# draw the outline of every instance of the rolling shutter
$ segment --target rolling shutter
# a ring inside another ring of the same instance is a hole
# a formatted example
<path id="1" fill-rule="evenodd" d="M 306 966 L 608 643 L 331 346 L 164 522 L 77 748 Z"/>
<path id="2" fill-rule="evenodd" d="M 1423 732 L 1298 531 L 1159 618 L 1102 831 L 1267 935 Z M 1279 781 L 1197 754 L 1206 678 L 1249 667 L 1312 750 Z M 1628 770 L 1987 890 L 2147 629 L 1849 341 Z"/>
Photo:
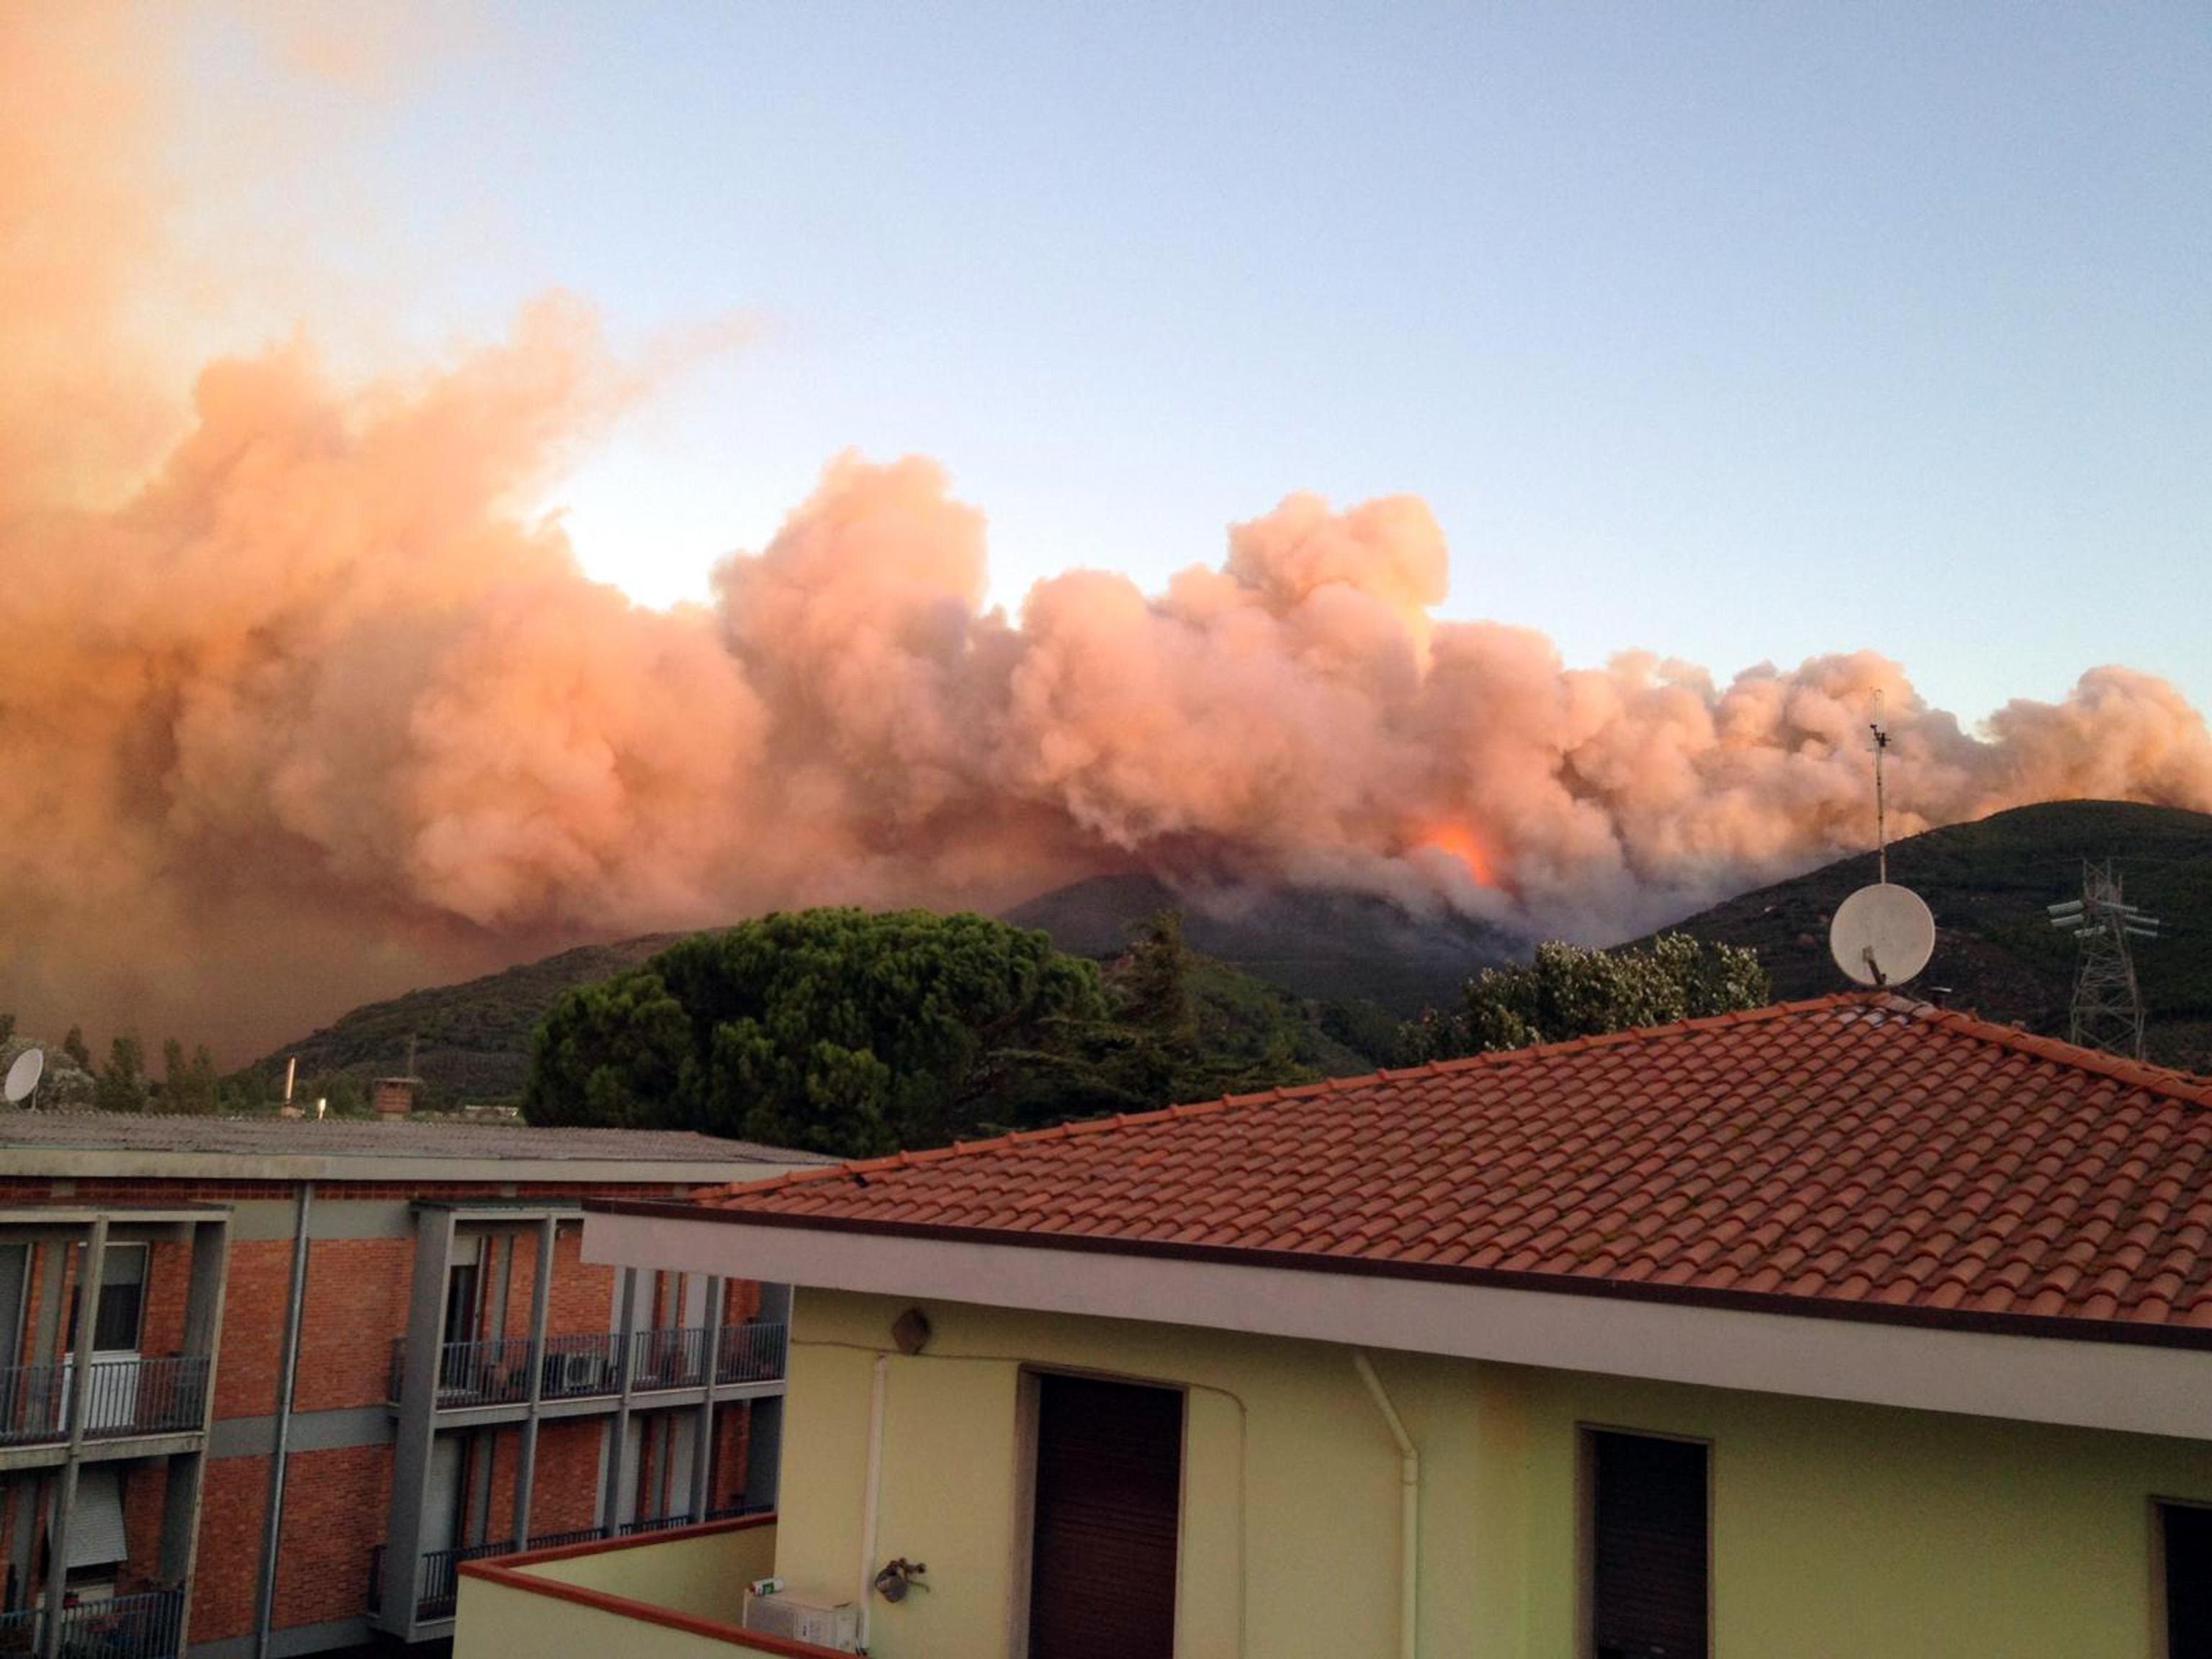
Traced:
<path id="1" fill-rule="evenodd" d="M 2181 1505 L 2161 1505 L 2160 1513 L 2163 1526 L 2168 1659 L 2212 1659 L 2212 1510 Z"/>
<path id="2" fill-rule="evenodd" d="M 105 1566 L 127 1560 L 129 1555 L 118 1473 L 112 1467 L 94 1466 L 82 1468 L 70 1514 L 65 1565 L 70 1569 Z"/>
<path id="3" fill-rule="evenodd" d="M 1177 1391 L 1048 1375 L 1040 1377 L 1030 1593 L 1030 1659 L 1171 1659 L 1174 1648 L 1183 1403 Z"/>
<path id="4" fill-rule="evenodd" d="M 1595 1470 L 1592 1604 L 1595 1644 L 1599 1659 L 1704 1659 L 1709 1651 L 1706 1448 L 1701 1444 L 1627 1434 L 1595 1433 Z"/>

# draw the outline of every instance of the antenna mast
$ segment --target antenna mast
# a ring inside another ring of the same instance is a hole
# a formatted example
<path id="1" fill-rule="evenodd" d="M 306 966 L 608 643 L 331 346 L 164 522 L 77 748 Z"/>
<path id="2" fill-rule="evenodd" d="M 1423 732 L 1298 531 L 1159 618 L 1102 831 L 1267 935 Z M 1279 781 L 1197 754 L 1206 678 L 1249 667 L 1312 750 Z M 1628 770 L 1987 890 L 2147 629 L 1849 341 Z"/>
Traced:
<path id="1" fill-rule="evenodd" d="M 2069 1039 L 2075 1044 L 2141 1060 L 2144 1057 L 2145 1014 L 2128 939 L 2156 940 L 2160 923 L 2124 901 L 2121 881 L 2109 860 L 2098 866 L 2083 860 L 2082 898 L 2047 907 L 2055 928 L 2075 934 L 2080 953 L 2069 1012 Z"/>
<path id="2" fill-rule="evenodd" d="M 1873 714 L 1870 727 L 1874 744 L 1877 826 L 1878 883 L 1887 884 L 1887 849 L 1884 762 L 1890 739 L 1883 711 L 1883 693 L 1878 690 L 1875 692 Z"/>

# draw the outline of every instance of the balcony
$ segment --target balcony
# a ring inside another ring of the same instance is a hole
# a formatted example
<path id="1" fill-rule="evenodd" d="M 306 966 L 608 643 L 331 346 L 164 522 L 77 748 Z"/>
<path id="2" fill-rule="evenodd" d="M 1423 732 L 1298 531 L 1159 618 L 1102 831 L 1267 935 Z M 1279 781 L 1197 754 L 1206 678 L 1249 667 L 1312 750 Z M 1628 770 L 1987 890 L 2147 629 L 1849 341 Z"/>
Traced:
<path id="1" fill-rule="evenodd" d="M 421 1558 L 416 1578 L 416 1622 L 427 1623 L 454 1617 L 459 1567 L 466 1563 L 678 1529 L 703 1524 L 700 1516 L 688 1513 L 635 1519 L 613 1529 L 599 1527 L 532 1537 L 525 1547 L 510 1539 L 426 1553 Z M 372 1553 L 368 1610 L 373 1616 L 381 1609 L 386 1547 L 378 1545 Z M 770 1513 L 767 1506 L 740 1506 L 709 1510 L 704 1522 L 716 1522 Z"/>
<path id="2" fill-rule="evenodd" d="M 209 1365 L 205 1355 L 97 1358 L 90 1364 L 85 1405 L 85 1438 L 96 1439 L 197 1431 L 204 1424 Z M 69 1440 L 73 1363 L 64 1359 L 60 1364 L 0 1368 L 0 1449 Z"/>
<path id="3" fill-rule="evenodd" d="M 715 1653 L 836 1656 L 836 1651 L 813 1644 L 748 1632 L 742 1627 L 747 1584 L 775 1571 L 776 1528 L 772 1513 L 730 1523 L 476 1562 L 459 1571 L 453 1659 L 489 1659 L 524 1651 L 541 1659 L 603 1659 L 610 1654 Z"/>
<path id="4" fill-rule="evenodd" d="M 436 1405 L 441 1411 L 521 1405 L 528 1400 L 532 1371 L 538 1372 L 541 1403 L 613 1397 L 628 1387 L 635 1394 L 703 1388 L 714 1332 L 708 1327 L 688 1327 L 621 1334 L 592 1333 L 548 1336 L 541 1345 L 520 1337 L 445 1344 L 441 1347 Z M 757 1322 L 722 1328 L 713 1370 L 715 1387 L 778 1381 L 785 1375 L 788 1327 L 781 1323 Z M 397 1339 L 391 1352 L 390 1399 L 399 1400 L 404 1379 L 405 1340 Z"/>
<path id="5" fill-rule="evenodd" d="M 173 1659 L 178 1651 L 184 1608 L 184 1591 L 171 1589 L 77 1603 L 61 1610 L 58 1652 L 73 1659 Z M 0 1656 L 31 1655 L 39 1652 L 46 1614 L 39 1609 L 0 1614 Z"/>

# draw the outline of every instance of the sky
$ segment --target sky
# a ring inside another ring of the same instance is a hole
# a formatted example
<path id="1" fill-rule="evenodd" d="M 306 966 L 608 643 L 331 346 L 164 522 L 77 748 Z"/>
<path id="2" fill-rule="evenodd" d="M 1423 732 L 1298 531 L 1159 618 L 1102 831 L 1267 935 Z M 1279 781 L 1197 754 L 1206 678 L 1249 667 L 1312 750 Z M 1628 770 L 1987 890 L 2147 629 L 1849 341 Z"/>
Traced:
<path id="1" fill-rule="evenodd" d="M 210 21 L 199 47 L 203 136 L 263 123 L 267 175 L 234 211 L 312 224 L 317 283 L 418 349 L 501 333 L 526 298 L 556 284 L 586 296 L 633 347 L 736 318 L 744 343 L 684 374 L 550 490 L 588 569 L 652 605 L 703 596 L 716 557 L 763 544 L 834 455 L 933 454 L 990 519 L 993 599 L 1014 608 L 1036 578 L 1079 564 L 1127 570 L 1147 584 L 1221 553 L 1226 528 L 1303 488 L 1345 502 L 1406 490 L 1430 501 L 1454 551 L 1448 617 L 1499 618 L 1547 630 L 1572 664 L 1640 647 L 1717 671 L 1870 646 L 1901 660 L 1929 700 L 1978 717 L 2013 696 L 2057 696 L 2090 665 L 2125 660 L 2212 704 L 2201 630 L 2212 595 L 2212 15 L 2199 5 L 1238 6 L 626 4 L 484 6 L 432 39 L 401 34 L 362 86 L 274 74 L 259 42 Z"/>

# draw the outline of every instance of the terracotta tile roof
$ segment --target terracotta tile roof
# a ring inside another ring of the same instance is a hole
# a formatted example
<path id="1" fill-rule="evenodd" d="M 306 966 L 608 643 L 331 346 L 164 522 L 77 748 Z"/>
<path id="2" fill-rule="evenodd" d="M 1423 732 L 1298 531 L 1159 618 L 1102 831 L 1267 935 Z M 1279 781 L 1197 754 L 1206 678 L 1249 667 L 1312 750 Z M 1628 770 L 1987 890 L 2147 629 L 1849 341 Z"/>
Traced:
<path id="1" fill-rule="evenodd" d="M 1928 1322 L 2007 1325 L 2212 1346 L 2212 1081 L 2076 1048 L 1888 994 L 1842 996 L 834 1167 L 720 1190 L 699 1201 L 731 1218 L 1110 1249 L 1189 1249 L 1285 1265 L 1352 1268 Z"/>

